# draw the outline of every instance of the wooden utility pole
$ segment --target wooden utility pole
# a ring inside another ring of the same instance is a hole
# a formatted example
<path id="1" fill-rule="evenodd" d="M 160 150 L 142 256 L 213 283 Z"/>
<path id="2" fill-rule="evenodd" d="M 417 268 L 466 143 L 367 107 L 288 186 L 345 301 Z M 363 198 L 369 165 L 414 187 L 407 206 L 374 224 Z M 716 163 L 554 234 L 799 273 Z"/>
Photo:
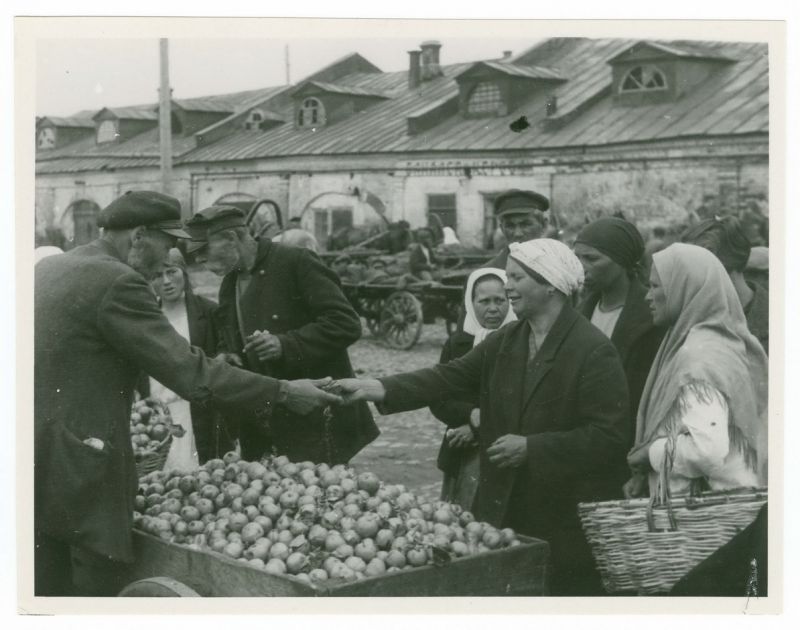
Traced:
<path id="1" fill-rule="evenodd" d="M 159 128 L 160 150 L 160 165 L 162 192 L 170 195 L 172 184 L 172 167 L 171 90 L 169 80 L 168 40 L 162 37 L 159 41 L 160 49 L 160 77 L 159 100 Z"/>
<path id="2" fill-rule="evenodd" d="M 287 86 L 291 84 L 290 81 L 290 68 L 289 51 L 289 47 L 287 43 L 285 46 L 285 73 L 286 77 L 285 82 Z"/>

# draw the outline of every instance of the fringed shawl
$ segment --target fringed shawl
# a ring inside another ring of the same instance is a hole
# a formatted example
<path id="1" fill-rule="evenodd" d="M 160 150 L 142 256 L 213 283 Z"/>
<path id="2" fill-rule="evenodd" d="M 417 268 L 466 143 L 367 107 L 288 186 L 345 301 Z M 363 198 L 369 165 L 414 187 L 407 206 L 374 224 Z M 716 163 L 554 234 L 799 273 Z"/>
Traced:
<path id="1" fill-rule="evenodd" d="M 653 255 L 653 262 L 665 291 L 667 315 L 671 324 L 655 358 L 645 385 L 637 415 L 636 440 L 627 460 L 634 470 L 641 470 L 647 459 L 647 451 L 653 440 L 677 433 L 681 415 L 682 394 L 688 386 L 697 394 L 710 395 L 709 385 L 721 393 L 727 400 L 730 412 L 729 428 L 732 449 L 742 453 L 746 461 L 759 476 L 760 482 L 766 484 L 767 446 L 767 405 L 768 385 L 767 358 L 756 338 L 748 331 L 742 307 L 728 274 L 715 256 L 701 247 L 684 244 L 675 244 Z"/>

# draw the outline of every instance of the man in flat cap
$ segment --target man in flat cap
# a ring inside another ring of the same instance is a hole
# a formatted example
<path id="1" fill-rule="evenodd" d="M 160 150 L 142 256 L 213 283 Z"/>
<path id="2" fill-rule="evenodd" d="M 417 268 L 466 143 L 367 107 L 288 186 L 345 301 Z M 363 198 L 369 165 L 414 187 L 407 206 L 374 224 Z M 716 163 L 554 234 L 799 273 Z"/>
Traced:
<path id="1" fill-rule="evenodd" d="M 504 248 L 491 260 L 482 266 L 505 269 L 509 250 L 509 244 L 521 242 L 543 237 L 548 225 L 548 218 L 546 213 L 549 209 L 550 205 L 548 198 L 538 193 L 531 191 L 513 189 L 505 192 L 498 196 L 494 203 L 494 213 L 506 242 Z"/>
<path id="2" fill-rule="evenodd" d="M 180 229 L 180 205 L 177 199 L 153 191 L 129 192 L 108 205 L 98 216 L 101 236 L 89 244 L 38 262 L 35 268 L 34 463 L 35 594 L 41 596 L 81 595 L 86 596 L 116 595 L 123 586 L 124 563 L 133 561 L 132 528 L 137 479 L 129 426 L 134 387 L 140 372 L 145 372 L 188 401 L 203 406 L 212 405 L 266 418 L 281 407 L 301 414 L 339 399 L 317 388 L 313 381 L 285 382 L 237 369 L 190 346 L 172 327 L 159 308 L 146 278 L 158 269 L 177 238 L 189 236 Z"/>
<path id="3" fill-rule="evenodd" d="M 212 206 L 196 214 L 187 224 L 187 229 L 208 244 L 198 257 L 210 271 L 224 277 L 219 292 L 219 306 L 216 315 L 224 352 L 251 371 L 279 378 L 348 377 L 354 375 L 346 349 L 361 337 L 361 321 L 341 290 L 338 277 L 312 252 L 304 248 L 288 246 L 265 239 L 255 240 L 247 229 L 243 212 L 230 206 Z M 290 410 L 275 411 L 268 428 L 255 423 L 240 423 L 240 442 L 244 459 L 254 459 L 271 452 L 287 456 L 293 461 L 345 463 L 378 435 L 378 429 L 366 404 L 347 409 L 335 408 L 330 416 L 320 411 L 301 418 Z"/>

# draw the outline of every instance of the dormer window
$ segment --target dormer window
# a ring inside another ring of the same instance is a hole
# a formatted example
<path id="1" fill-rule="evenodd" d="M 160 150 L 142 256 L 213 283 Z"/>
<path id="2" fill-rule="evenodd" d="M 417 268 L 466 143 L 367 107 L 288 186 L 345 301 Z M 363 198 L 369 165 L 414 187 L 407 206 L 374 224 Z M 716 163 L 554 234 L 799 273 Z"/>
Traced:
<path id="1" fill-rule="evenodd" d="M 321 101 L 315 98 L 304 98 L 298 112 L 298 127 L 313 127 L 324 126 L 326 121 L 325 109 Z"/>
<path id="2" fill-rule="evenodd" d="M 256 110 L 251 111 L 245 123 L 245 128 L 248 130 L 258 130 L 261 124 L 264 119 L 264 113 L 260 110 L 256 109 Z"/>
<path id="3" fill-rule="evenodd" d="M 55 130 L 49 126 L 39 131 L 37 139 L 37 147 L 42 150 L 55 148 Z"/>
<path id="4" fill-rule="evenodd" d="M 117 136 L 117 128 L 115 122 L 111 120 L 104 120 L 99 124 L 97 132 L 97 143 L 100 144 L 115 141 Z"/>
<path id="5" fill-rule="evenodd" d="M 502 94 L 499 87 L 495 82 L 489 81 L 478 82 L 470 94 L 467 106 L 467 110 L 468 114 L 485 115 L 498 114 L 502 110 L 503 104 Z"/>
<path id="6" fill-rule="evenodd" d="M 620 93 L 648 92 L 668 90 L 668 86 L 666 78 L 664 73 L 654 65 L 641 65 L 633 68 L 625 75 L 620 85 Z"/>

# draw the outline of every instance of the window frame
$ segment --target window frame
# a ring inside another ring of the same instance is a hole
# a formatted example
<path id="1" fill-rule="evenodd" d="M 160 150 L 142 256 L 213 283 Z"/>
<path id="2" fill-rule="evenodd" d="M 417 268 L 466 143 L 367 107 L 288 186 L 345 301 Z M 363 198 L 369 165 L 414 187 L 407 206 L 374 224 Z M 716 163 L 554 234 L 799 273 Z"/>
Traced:
<path id="1" fill-rule="evenodd" d="M 500 115 L 503 111 L 505 104 L 502 90 L 497 81 L 490 79 L 483 79 L 475 83 L 475 84 L 469 91 L 466 101 L 465 111 L 468 116 L 495 116 Z M 475 98 L 476 94 L 483 86 L 490 86 L 493 90 L 493 95 L 496 94 L 496 104 L 494 109 L 488 109 L 472 110 L 473 98 Z"/>
<path id="2" fill-rule="evenodd" d="M 644 63 L 633 66 L 622 75 L 617 92 L 621 95 L 659 93 L 667 92 L 671 89 L 667 77 L 667 73 L 655 64 L 649 63 Z M 646 87 L 644 79 L 644 75 L 645 69 L 649 71 L 655 76 L 660 76 L 662 81 L 662 85 L 653 87 Z M 639 87 L 633 88 L 625 88 L 625 84 L 629 78 L 639 84 Z M 636 70 L 641 70 L 643 79 L 641 80 L 631 76 Z"/>
<path id="3" fill-rule="evenodd" d="M 297 124 L 298 128 L 315 128 L 325 126 L 327 120 L 325 106 L 319 98 L 313 96 L 309 96 L 303 98 L 298 107 Z M 307 122 L 305 121 L 306 112 L 313 112 L 313 117 L 317 120 L 311 120 Z M 308 104 L 313 101 L 313 105 Z"/>
<path id="4" fill-rule="evenodd" d="M 101 120 L 98 125 L 96 138 L 97 144 L 103 144 L 110 143 L 116 141 L 118 134 L 118 125 L 116 121 L 111 119 Z M 104 126 L 110 126 L 113 130 L 111 137 L 106 139 L 101 139 L 101 131 Z"/>
<path id="5" fill-rule="evenodd" d="M 429 223 L 431 215 L 436 215 L 442 227 L 450 227 L 457 232 L 458 222 L 458 197 L 456 193 L 428 193 L 426 196 L 426 213 Z M 431 203 L 435 200 L 440 202 L 446 198 L 453 203 Z M 445 221 L 445 215 L 452 216 L 452 224 Z"/>

